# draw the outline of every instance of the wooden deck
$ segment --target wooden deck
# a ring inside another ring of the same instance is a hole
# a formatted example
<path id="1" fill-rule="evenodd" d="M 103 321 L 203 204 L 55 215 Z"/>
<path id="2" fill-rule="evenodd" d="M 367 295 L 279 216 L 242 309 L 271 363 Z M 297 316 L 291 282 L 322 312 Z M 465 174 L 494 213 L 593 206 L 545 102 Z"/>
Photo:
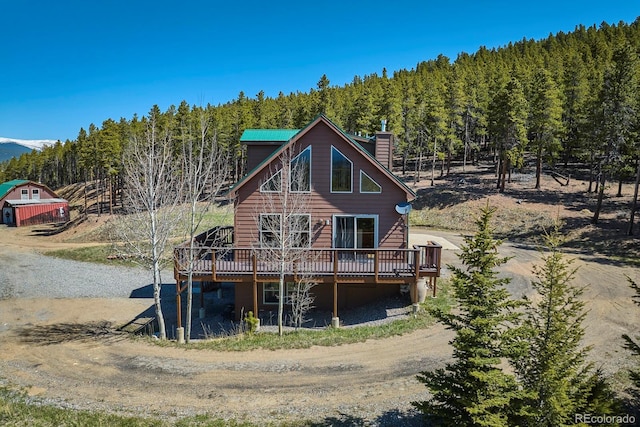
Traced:
<path id="1" fill-rule="evenodd" d="M 233 247 L 233 227 L 220 227 L 206 232 L 195 238 L 193 250 L 187 242 L 174 249 L 174 277 L 176 281 L 178 309 L 178 326 L 181 327 L 180 297 L 187 287 L 188 278 L 191 272 L 193 282 L 205 283 L 210 282 L 219 283 L 226 282 L 252 284 L 253 310 L 258 313 L 258 283 L 278 282 L 282 270 L 287 282 L 309 279 L 319 284 L 331 285 L 333 297 L 333 314 L 338 315 L 338 284 L 393 285 L 410 285 L 417 296 L 418 281 L 427 279 L 435 297 L 436 281 L 440 274 L 442 246 L 434 242 L 415 246 L 411 249 L 390 249 L 386 248 L 364 249 L 310 248 L 296 250 L 287 249 L 287 259 L 281 263 L 272 249 Z"/>
<path id="2" fill-rule="evenodd" d="M 257 248 L 197 247 L 194 253 L 193 275 L 195 279 L 217 282 L 268 281 L 278 278 L 282 267 L 286 276 L 294 278 L 308 276 L 323 282 L 352 283 L 411 283 L 421 277 L 440 277 L 441 246 L 437 242 L 409 249 L 308 249 L 289 252 L 293 261 L 270 261 L 273 257 L 268 249 Z M 179 247 L 174 250 L 174 266 L 176 280 L 185 280 L 189 272 L 189 248 Z"/>

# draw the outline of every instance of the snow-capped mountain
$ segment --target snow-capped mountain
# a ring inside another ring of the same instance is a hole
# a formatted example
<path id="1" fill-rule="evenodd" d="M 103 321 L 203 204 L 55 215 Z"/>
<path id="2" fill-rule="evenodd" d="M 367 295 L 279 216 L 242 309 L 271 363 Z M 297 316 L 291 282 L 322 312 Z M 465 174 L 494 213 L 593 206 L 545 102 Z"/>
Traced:
<path id="1" fill-rule="evenodd" d="M 0 137 L 0 162 L 11 159 L 13 157 L 18 157 L 22 154 L 31 152 L 33 150 L 40 150 L 45 146 L 54 144 L 58 141 L 52 140 L 24 140 Z"/>
<path id="2" fill-rule="evenodd" d="M 41 150 L 45 146 L 54 144 L 58 141 L 54 140 L 23 140 L 19 139 L 9 138 L 0 137 L 0 144 L 12 143 L 26 147 L 32 149 Z"/>

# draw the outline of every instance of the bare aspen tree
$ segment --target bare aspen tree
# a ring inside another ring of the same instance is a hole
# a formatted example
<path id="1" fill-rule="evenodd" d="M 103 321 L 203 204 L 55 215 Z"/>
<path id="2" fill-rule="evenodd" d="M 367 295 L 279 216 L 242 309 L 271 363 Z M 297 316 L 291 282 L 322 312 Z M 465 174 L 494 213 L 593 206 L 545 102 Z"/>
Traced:
<path id="1" fill-rule="evenodd" d="M 314 307 L 314 297 L 311 291 L 316 284 L 311 274 L 311 271 L 308 271 L 294 283 L 294 288 L 289 296 L 289 302 L 291 306 L 291 320 L 290 324 L 297 329 L 303 326 L 304 323 L 308 320 L 306 317 L 307 313 Z"/>
<path id="2" fill-rule="evenodd" d="M 308 286 L 304 305 L 297 308 L 309 309 L 312 304 L 312 297 L 309 293 L 313 268 L 313 251 L 311 250 L 312 230 L 310 206 L 311 190 L 311 146 L 298 151 L 293 144 L 282 150 L 275 165 L 270 170 L 270 174 L 261 185 L 260 190 L 262 198 L 261 207 L 255 213 L 258 234 L 257 239 L 259 250 L 256 251 L 261 261 L 273 266 L 279 276 L 278 291 L 278 334 L 283 335 L 283 322 L 284 304 L 287 299 L 285 277 L 294 272 L 299 279 L 293 286 Z"/>
<path id="3" fill-rule="evenodd" d="M 198 250 L 195 239 L 199 228 L 208 211 L 212 208 L 228 176 L 229 169 L 227 159 L 217 142 L 216 134 L 212 128 L 206 110 L 198 109 L 193 112 L 194 123 L 182 123 L 182 172 L 184 181 L 185 207 L 189 210 L 186 214 L 187 220 L 187 230 L 189 246 L 187 264 L 187 302 L 185 334 L 186 343 L 190 340 L 192 321 L 193 291 L 193 272 L 197 261 L 207 253 Z"/>
<path id="4" fill-rule="evenodd" d="M 124 212 L 120 219 L 115 231 L 126 252 L 135 260 L 152 271 L 153 277 L 153 291 L 156 317 L 159 327 L 159 338 L 166 339 L 166 330 L 161 304 L 161 291 L 162 285 L 161 270 L 171 258 L 166 256 L 170 238 L 175 232 L 181 218 L 182 186 L 179 170 L 181 166 L 173 152 L 173 140 L 169 123 L 172 117 L 161 114 L 158 108 L 154 107 L 146 120 L 141 123 L 147 127 L 141 133 L 134 132 L 130 141 L 124 152 L 123 163 L 126 186 Z"/>

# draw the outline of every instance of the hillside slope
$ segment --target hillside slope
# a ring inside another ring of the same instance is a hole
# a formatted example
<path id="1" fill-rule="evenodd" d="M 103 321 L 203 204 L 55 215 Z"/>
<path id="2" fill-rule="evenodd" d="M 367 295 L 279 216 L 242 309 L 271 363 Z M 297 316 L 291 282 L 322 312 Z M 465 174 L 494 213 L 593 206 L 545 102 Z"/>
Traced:
<path id="1" fill-rule="evenodd" d="M 33 150 L 22 145 L 10 142 L 6 143 L 0 143 L 0 162 L 9 160 L 14 157 L 18 157 L 23 154 L 28 153 Z"/>

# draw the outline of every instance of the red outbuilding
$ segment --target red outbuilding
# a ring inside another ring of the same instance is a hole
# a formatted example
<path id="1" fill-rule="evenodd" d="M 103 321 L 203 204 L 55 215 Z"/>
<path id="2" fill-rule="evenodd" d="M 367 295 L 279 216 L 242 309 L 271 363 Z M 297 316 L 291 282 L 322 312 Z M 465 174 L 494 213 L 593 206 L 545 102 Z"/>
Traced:
<path id="1" fill-rule="evenodd" d="M 61 223 L 70 221 L 69 206 L 67 201 L 58 197 L 54 192 L 45 185 L 26 180 L 14 180 L 0 184 L 0 206 L 2 206 L 2 223 L 9 225 L 22 226 L 50 223 Z"/>

